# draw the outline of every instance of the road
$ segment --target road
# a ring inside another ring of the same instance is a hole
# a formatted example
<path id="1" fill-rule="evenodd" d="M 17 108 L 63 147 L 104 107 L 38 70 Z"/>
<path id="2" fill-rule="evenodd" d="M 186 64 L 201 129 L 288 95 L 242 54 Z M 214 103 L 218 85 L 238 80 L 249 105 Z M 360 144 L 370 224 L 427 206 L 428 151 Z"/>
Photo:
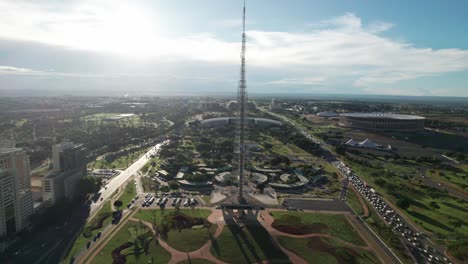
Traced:
<path id="1" fill-rule="evenodd" d="M 116 191 L 133 175 L 137 175 L 137 173 L 140 169 L 143 166 L 151 159 L 150 155 L 156 155 L 160 148 L 163 144 L 167 144 L 168 141 L 158 144 L 152 148 L 126 169 L 122 171 L 119 175 L 115 177 L 104 187 L 100 191 L 101 195 L 99 199 L 96 203 L 91 204 L 90 216 L 93 216 L 102 206 L 114 193 Z"/>
<path id="2" fill-rule="evenodd" d="M 333 164 L 338 170 L 341 168 L 337 167 L 337 161 L 345 166 L 347 166 L 342 162 L 333 154 L 331 146 L 325 143 L 320 141 L 309 134 L 299 125 L 295 122 L 286 117 L 268 111 L 264 109 L 262 111 L 281 119 L 295 127 L 299 131 L 310 140 L 315 143 L 320 144 L 323 150 L 328 151 L 328 155 L 325 155 L 327 160 Z M 420 232 L 419 230 L 411 225 L 404 220 L 404 216 L 400 218 L 405 222 L 406 226 L 410 226 L 414 228 L 414 232 Z M 434 248 L 434 243 L 428 238 L 424 238 L 426 245 L 429 244 Z M 403 236 L 398 236 L 404 245 L 408 246 L 409 244 Z M 420 257 L 418 253 L 414 251 L 410 250 L 414 257 L 418 258 Z M 379 241 L 385 246 L 387 251 L 391 253 L 391 249 L 387 247 L 383 241 Z M 340 197 L 346 194 L 346 192 L 343 188 L 343 191 Z M 435 188 L 441 189 L 440 185 L 436 184 Z M 379 214 L 380 217 L 382 217 L 379 210 L 374 207 Z M 365 225 L 365 229 L 372 231 L 369 227 Z M 439 255 L 438 252 L 434 252 L 434 254 Z M 432 180 L 429 184 L 433 184 Z M 440 254 L 442 257 L 445 254 Z M 395 210 L 396 213 L 400 211 Z M 396 235 L 399 235 L 398 231 Z M 397 258 L 396 256 L 393 257 Z"/>

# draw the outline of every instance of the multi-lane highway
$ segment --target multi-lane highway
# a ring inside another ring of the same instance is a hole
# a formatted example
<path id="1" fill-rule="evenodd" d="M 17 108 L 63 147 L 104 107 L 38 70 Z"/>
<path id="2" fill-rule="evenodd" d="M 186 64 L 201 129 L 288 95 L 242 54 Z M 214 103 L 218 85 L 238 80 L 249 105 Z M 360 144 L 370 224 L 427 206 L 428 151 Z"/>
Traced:
<path id="1" fill-rule="evenodd" d="M 405 245 L 410 245 L 412 254 L 419 259 L 423 258 L 426 261 L 444 263 L 450 263 L 444 254 L 437 251 L 432 242 L 427 238 L 422 238 L 426 243 L 415 243 L 414 241 L 410 241 L 408 235 L 416 234 L 420 231 L 415 229 L 412 226 L 405 222 L 404 217 L 402 217 L 395 211 L 393 211 L 394 217 L 405 223 L 399 228 L 394 227 L 391 222 L 389 226 L 401 233 L 401 228 L 408 232 L 412 232 L 399 237 Z M 321 145 L 322 149 L 326 150 L 330 153 L 330 157 L 327 157 L 327 160 L 332 163 L 335 167 L 346 175 L 352 171 L 342 162 L 332 154 L 331 146 L 319 140 L 308 133 L 299 125 L 285 116 L 280 115 L 261 109 L 263 111 L 284 121 L 290 124 L 310 140 L 315 143 Z M 373 208 L 377 206 L 376 211 L 380 213 L 384 210 L 384 206 L 388 206 L 383 201 L 379 201 L 379 204 L 373 205 Z M 356 174 L 352 174 L 353 180 L 353 185 L 361 181 Z M 364 198 L 370 199 L 366 195 L 374 196 L 368 193 L 371 191 L 366 189 L 366 193 L 362 194 Z M 391 251 L 386 244 L 381 241 L 387 250 Z M 392 252 L 392 253 L 397 260 L 398 258 Z M 388 220 L 384 222 L 388 224 Z M 346 193 L 342 193 L 342 196 Z"/>
<path id="2" fill-rule="evenodd" d="M 151 155 L 156 155 L 162 145 L 167 143 L 169 141 L 164 141 L 166 142 L 160 143 L 153 147 L 130 166 L 108 182 L 106 186 L 102 187 L 100 191 L 101 195 L 97 202 L 91 204 L 90 213 L 91 217 L 100 209 L 107 199 L 111 197 L 114 193 L 116 191 L 133 175 L 137 175 L 137 173 L 140 169 L 143 166 L 151 159 Z"/>

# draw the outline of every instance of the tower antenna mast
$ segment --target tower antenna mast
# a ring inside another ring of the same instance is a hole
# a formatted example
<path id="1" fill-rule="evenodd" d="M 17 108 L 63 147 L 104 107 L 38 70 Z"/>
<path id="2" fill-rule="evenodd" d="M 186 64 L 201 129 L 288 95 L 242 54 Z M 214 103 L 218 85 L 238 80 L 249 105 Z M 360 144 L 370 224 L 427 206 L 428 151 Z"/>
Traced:
<path id="1" fill-rule="evenodd" d="M 246 40 L 245 27 L 245 17 L 246 11 L 245 0 L 244 1 L 243 9 L 242 26 L 242 37 L 241 60 L 241 66 L 239 88 L 238 95 L 239 117 L 239 159 L 238 163 L 239 179 L 239 195 L 238 199 L 241 204 L 244 199 L 243 194 L 244 177 L 245 163 L 245 142 L 246 116 L 247 97 L 246 92 L 245 67 Z"/>

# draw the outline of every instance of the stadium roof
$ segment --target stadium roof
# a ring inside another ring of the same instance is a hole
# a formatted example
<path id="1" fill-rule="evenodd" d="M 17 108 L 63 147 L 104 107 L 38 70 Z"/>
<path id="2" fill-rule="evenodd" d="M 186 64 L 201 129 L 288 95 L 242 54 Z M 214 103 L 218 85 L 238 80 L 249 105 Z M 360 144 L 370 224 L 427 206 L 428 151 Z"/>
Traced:
<path id="1" fill-rule="evenodd" d="M 340 114 L 340 116 L 350 117 L 363 118 L 388 119 L 409 120 L 418 120 L 425 119 L 425 117 L 418 116 L 414 115 L 410 115 L 398 114 L 388 113 L 375 112 L 371 113 L 348 113 Z"/>

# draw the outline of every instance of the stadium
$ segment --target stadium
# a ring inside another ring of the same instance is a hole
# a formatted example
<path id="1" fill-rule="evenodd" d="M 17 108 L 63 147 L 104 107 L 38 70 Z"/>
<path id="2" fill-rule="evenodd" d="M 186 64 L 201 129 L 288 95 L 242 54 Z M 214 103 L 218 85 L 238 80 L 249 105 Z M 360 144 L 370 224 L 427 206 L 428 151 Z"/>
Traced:
<path id="1" fill-rule="evenodd" d="M 424 129 L 424 124 L 425 118 L 420 116 L 388 113 L 346 113 L 340 115 L 339 125 L 353 128 L 366 130 L 385 131 L 404 131 L 406 132 L 419 131 Z"/>

